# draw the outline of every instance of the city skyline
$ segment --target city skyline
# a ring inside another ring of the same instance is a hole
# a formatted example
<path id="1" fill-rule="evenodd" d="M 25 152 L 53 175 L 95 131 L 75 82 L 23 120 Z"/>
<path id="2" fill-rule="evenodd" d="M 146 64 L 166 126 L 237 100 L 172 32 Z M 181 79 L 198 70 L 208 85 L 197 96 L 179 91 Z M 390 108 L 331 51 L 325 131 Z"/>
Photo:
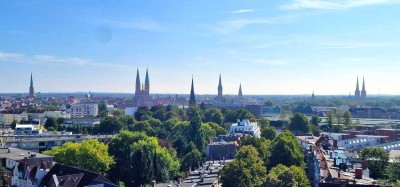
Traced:
<path id="1" fill-rule="evenodd" d="M 252 2 L 234 1 L 213 1 L 178 3 L 168 3 L 163 1 L 114 3 L 106 1 L 101 3 L 60 1 L 56 3 L 50 1 L 28 2 L 8 1 L 2 4 L 0 17 L 4 22 L 0 27 L 0 63 L 3 70 L 0 82 L 0 93 L 26 93 L 29 87 L 29 74 L 33 73 L 36 92 L 88 92 L 134 93 L 136 69 L 149 69 L 151 76 L 151 94 L 162 93 L 189 94 L 192 74 L 195 80 L 196 94 L 217 94 L 218 76 L 222 74 L 223 94 L 237 95 L 240 83 L 243 88 L 243 95 L 267 95 L 280 94 L 287 95 L 310 94 L 315 90 L 315 95 L 346 95 L 354 92 L 356 76 L 365 77 L 368 94 L 400 94 L 400 84 L 396 83 L 397 71 L 400 67 L 399 43 L 400 23 L 396 18 L 400 16 L 399 9 L 399 1 L 391 0 L 340 1 L 304 0 L 286 0 L 284 1 L 256 1 Z"/>

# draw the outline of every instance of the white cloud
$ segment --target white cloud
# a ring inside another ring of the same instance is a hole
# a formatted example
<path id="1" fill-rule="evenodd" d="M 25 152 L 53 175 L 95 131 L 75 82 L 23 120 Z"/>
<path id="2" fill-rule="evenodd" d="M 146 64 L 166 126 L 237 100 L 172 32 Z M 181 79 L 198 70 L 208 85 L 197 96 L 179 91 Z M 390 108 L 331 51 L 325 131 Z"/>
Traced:
<path id="1" fill-rule="evenodd" d="M 298 16 L 292 15 L 287 15 L 289 16 L 276 17 L 268 18 L 264 18 L 244 19 L 235 19 L 226 21 L 222 21 L 213 26 L 209 26 L 211 29 L 219 33 L 226 34 L 234 31 L 239 30 L 247 26 L 253 25 L 272 24 L 281 24 L 290 22 L 298 18 Z"/>
<path id="2" fill-rule="evenodd" d="M 377 5 L 381 4 L 398 3 L 400 2 L 399 0 L 294 0 L 293 2 L 282 6 L 281 8 L 284 9 L 288 10 L 299 9 L 319 9 L 332 10 L 345 9 L 364 6 Z"/>
<path id="3" fill-rule="evenodd" d="M 8 60 L 18 58 L 23 56 L 22 54 L 12 53 L 0 52 L 0 60 Z"/>
<path id="4" fill-rule="evenodd" d="M 150 19 L 135 19 L 137 20 L 123 21 L 105 20 L 101 20 L 100 23 L 110 25 L 111 27 L 115 27 L 125 29 L 140 30 L 152 32 L 159 32 L 164 30 L 160 23 L 154 20 Z"/>
<path id="5" fill-rule="evenodd" d="M 33 58 L 34 61 L 49 63 L 55 63 L 69 65 L 75 65 L 80 66 L 90 64 L 90 60 L 75 57 L 69 58 L 61 58 L 56 56 L 42 55 L 34 55 Z"/>
<path id="6" fill-rule="evenodd" d="M 324 48 L 336 48 L 351 49 L 370 48 L 382 48 L 386 47 L 395 46 L 395 44 L 391 43 L 375 43 L 357 42 L 330 42 L 326 43 L 322 42 L 319 44 L 316 45 L 320 45 Z"/>
<path id="7" fill-rule="evenodd" d="M 23 54 L 11 53 L 0 52 L 0 62 L 24 63 L 40 64 L 53 65 L 76 66 L 84 66 L 103 67 L 124 68 L 125 68 L 129 67 L 127 65 L 110 63 L 98 62 L 93 61 L 93 60 L 76 57 L 61 57 L 50 55 L 27 55 Z"/>
<path id="8" fill-rule="evenodd" d="M 234 13 L 233 14 L 248 13 L 255 12 L 255 10 L 251 9 L 238 9 L 240 10 L 235 10 L 230 13 Z"/>

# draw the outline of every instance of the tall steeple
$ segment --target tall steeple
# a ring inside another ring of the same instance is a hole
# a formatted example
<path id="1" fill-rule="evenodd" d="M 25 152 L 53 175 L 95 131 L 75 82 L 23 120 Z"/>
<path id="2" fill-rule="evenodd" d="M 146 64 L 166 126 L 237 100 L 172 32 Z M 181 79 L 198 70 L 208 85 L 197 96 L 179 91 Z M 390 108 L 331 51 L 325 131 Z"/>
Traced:
<path id="1" fill-rule="evenodd" d="M 313 90 L 312 95 L 312 99 L 315 99 L 315 94 Z"/>
<path id="2" fill-rule="evenodd" d="M 355 99 L 360 99 L 360 95 L 359 84 L 358 77 L 357 75 L 357 80 L 355 94 Z"/>
<path id="3" fill-rule="evenodd" d="M 241 98 L 242 98 L 242 90 L 241 83 L 239 87 L 238 97 Z"/>
<path id="4" fill-rule="evenodd" d="M 137 69 L 136 83 L 135 94 L 136 95 L 138 95 L 140 93 L 141 89 L 141 85 L 140 81 L 139 70 Z"/>
<path id="5" fill-rule="evenodd" d="M 145 91 L 148 96 L 149 94 L 150 84 L 149 80 L 148 69 L 146 69 L 145 85 Z"/>
<path id="6" fill-rule="evenodd" d="M 363 83 L 361 93 L 361 99 L 366 99 L 366 96 L 367 92 L 366 94 L 365 84 L 365 80 L 363 76 Z"/>
<path id="7" fill-rule="evenodd" d="M 30 98 L 34 98 L 35 96 L 33 82 L 33 76 L 31 71 L 30 83 L 29 92 L 29 96 Z"/>
<path id="8" fill-rule="evenodd" d="M 192 78 L 191 89 L 189 102 L 189 106 L 196 106 L 195 94 L 194 91 L 194 85 L 193 76 Z"/>
<path id="9" fill-rule="evenodd" d="M 219 77 L 218 93 L 218 97 L 222 97 L 222 90 L 223 92 L 221 77 L 221 73 Z"/>

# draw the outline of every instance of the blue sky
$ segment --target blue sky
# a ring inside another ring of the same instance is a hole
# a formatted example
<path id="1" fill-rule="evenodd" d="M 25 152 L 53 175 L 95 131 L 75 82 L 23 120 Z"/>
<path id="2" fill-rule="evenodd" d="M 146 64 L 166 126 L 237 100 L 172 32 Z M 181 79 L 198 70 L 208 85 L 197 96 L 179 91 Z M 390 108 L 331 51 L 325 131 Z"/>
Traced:
<path id="1" fill-rule="evenodd" d="M 47 92 L 70 92 L 81 91 L 133 93 L 136 73 L 138 67 L 143 81 L 145 69 L 149 68 L 152 93 L 189 93 L 191 77 L 194 76 L 196 94 L 217 94 L 218 74 L 222 74 L 224 93 L 237 94 L 241 82 L 244 94 L 311 94 L 313 90 L 317 94 L 347 94 L 354 91 L 357 75 L 366 77 L 367 93 L 382 94 L 400 94 L 399 72 L 400 68 L 400 0 L 242 0 L 204 0 L 178 1 L 174 0 L 142 1 L 115 1 L 111 0 L 95 1 L 48 0 L 28 1 L 5 0 L 0 3 L 0 68 L 2 72 L 0 80 L 0 92 L 28 92 L 29 74 L 33 72 L 36 91 Z"/>

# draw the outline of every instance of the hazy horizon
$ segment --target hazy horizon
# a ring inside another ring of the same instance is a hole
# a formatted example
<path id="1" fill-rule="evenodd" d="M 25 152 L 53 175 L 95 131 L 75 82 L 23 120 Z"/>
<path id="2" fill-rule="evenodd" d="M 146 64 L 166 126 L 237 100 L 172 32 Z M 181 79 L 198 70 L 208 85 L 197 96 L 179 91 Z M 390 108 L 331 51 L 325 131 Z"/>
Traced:
<path id="1" fill-rule="evenodd" d="M 196 94 L 216 94 L 219 74 L 222 73 L 223 93 L 236 95 L 241 83 L 244 95 L 310 95 L 314 90 L 316 95 L 343 95 L 354 94 L 357 76 L 359 77 L 361 90 L 363 76 L 365 76 L 367 95 L 400 95 L 400 83 L 397 83 L 400 57 L 400 0 L 286 0 L 278 1 L 268 0 L 242 1 L 214 0 L 198 1 L 125 1 L 121 2 L 107 1 L 44 1 L 4 1 L 1 6 L 0 45 L 0 63 L 3 71 L 0 80 L 0 93 L 15 93 L 28 92 L 30 73 L 33 72 L 35 92 L 88 92 L 134 93 L 136 72 L 139 67 L 141 81 L 143 82 L 146 68 L 150 69 L 150 93 L 170 93 L 189 94 L 192 74 L 194 78 Z"/>

